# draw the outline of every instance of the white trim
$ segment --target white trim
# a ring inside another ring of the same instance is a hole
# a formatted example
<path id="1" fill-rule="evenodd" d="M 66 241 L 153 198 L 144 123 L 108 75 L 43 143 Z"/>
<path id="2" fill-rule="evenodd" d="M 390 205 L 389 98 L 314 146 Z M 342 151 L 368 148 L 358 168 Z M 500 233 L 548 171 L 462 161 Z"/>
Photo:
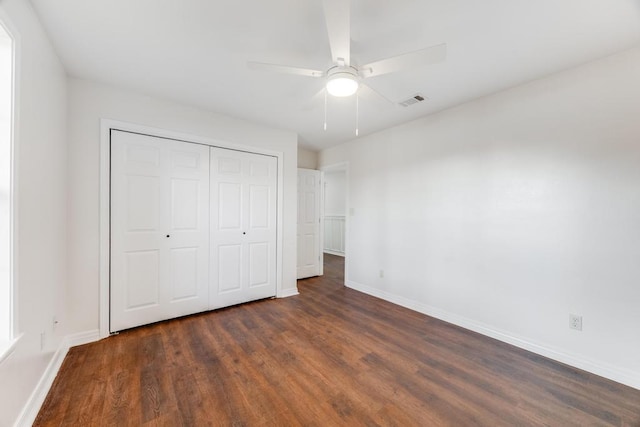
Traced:
<path id="1" fill-rule="evenodd" d="M 12 354 L 18 342 L 24 334 L 21 334 L 7 342 L 0 342 L 0 364 Z"/>
<path id="2" fill-rule="evenodd" d="M 498 330 L 484 324 L 440 309 L 362 284 L 348 279 L 346 286 L 353 289 L 438 319 L 501 341 L 566 364 L 640 390 L 640 374 L 629 370 L 619 368 L 603 362 L 587 359 L 579 355 L 571 354 L 544 344 L 531 341 L 523 337 L 515 335 L 505 331 Z"/>
<path id="3" fill-rule="evenodd" d="M 69 348 L 90 343 L 100 340 L 100 331 L 97 329 L 73 334 L 72 334 L 65 337 L 66 344 Z"/>
<path id="4" fill-rule="evenodd" d="M 285 298 L 294 296 L 299 295 L 299 293 L 296 286 L 296 288 L 283 290 L 278 296 L 278 298 Z"/>
<path id="5" fill-rule="evenodd" d="M 277 264 L 276 297 L 283 297 L 290 296 L 291 290 L 282 290 L 283 280 L 284 214 L 284 152 L 240 144 L 179 132 L 126 122 L 107 119 L 101 119 L 100 142 L 100 258 L 100 306 L 99 310 L 100 330 L 100 338 L 109 336 L 109 204 L 110 182 L 110 130 L 114 129 L 131 132 L 224 148 L 272 156 L 277 158 L 277 221 L 276 260 Z"/>
<path id="6" fill-rule="evenodd" d="M 11 346 L 15 345 L 16 340 L 20 338 L 19 332 L 18 293 L 18 268 L 19 240 L 18 231 L 19 205 L 18 182 L 20 113 L 21 61 L 22 44 L 20 33 L 8 15 L 0 7 L 0 24 L 12 40 L 12 67 L 12 87 L 10 139 L 11 149 L 11 173 L 10 202 L 11 206 L 10 221 L 10 280 L 10 297 L 11 303 L 9 309 L 10 314 L 9 329 Z"/>
<path id="7" fill-rule="evenodd" d="M 110 271 L 109 267 L 110 251 L 110 140 L 110 124 L 105 121 L 101 121 L 100 142 L 100 182 L 99 197 L 100 233 L 99 256 L 99 321 L 100 337 L 107 337 L 109 334 L 109 299 Z"/>
<path id="8" fill-rule="evenodd" d="M 325 175 L 324 171 L 320 171 L 320 190 L 319 216 L 320 222 L 318 243 L 319 247 L 319 276 L 324 276 L 324 244 L 325 222 L 325 217 L 324 213 L 325 207 L 325 188 L 326 184 L 325 179 Z"/>
<path id="9" fill-rule="evenodd" d="M 54 354 L 37 384 L 19 415 L 14 425 L 16 427 L 31 426 L 35 420 L 38 414 L 70 348 L 74 346 L 96 341 L 99 339 L 99 329 L 85 332 L 69 335 L 62 340 L 58 348 Z"/>
<path id="10" fill-rule="evenodd" d="M 324 249 L 323 251 L 324 253 L 341 257 L 345 258 L 345 254 L 344 252 L 340 252 L 334 251 L 328 249 Z"/>
<path id="11" fill-rule="evenodd" d="M 283 280 L 284 258 L 283 252 L 284 244 L 284 152 L 271 152 L 272 155 L 277 154 L 278 161 L 277 166 L 277 221 L 276 252 L 277 275 L 276 296 L 280 298 L 285 297 L 289 290 L 283 290 Z M 297 286 L 293 289 L 297 292 Z M 262 154 L 270 154 L 266 152 Z"/>

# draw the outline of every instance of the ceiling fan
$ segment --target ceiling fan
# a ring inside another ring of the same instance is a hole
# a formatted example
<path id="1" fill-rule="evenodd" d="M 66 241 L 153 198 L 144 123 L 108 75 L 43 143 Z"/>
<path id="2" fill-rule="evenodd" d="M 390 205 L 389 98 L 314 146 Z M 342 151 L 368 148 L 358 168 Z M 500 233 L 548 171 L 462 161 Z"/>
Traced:
<path id="1" fill-rule="evenodd" d="M 249 62 L 248 67 L 255 69 L 262 69 L 270 71 L 326 79 L 326 92 L 333 96 L 340 97 L 348 97 L 360 91 L 373 93 L 386 99 L 361 81 L 367 78 L 377 76 L 415 67 L 443 62 L 446 57 L 446 44 L 441 44 L 362 65 L 357 65 L 351 61 L 350 52 L 350 0 L 323 0 L 324 12 L 332 57 L 334 64 L 326 71 L 281 65 L 256 62 Z"/>

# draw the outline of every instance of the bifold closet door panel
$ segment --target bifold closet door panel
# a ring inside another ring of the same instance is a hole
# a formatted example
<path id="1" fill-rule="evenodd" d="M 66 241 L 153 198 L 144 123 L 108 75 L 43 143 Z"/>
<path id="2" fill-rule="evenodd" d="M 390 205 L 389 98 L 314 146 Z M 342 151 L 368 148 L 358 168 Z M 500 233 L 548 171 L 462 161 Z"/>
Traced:
<path id="1" fill-rule="evenodd" d="M 111 130 L 111 239 L 110 330 L 116 331 L 207 310 L 209 299 L 209 147 L 201 145 L 126 132 Z"/>
<path id="2" fill-rule="evenodd" d="M 218 308 L 276 295 L 276 267 L 277 161 L 276 157 L 217 148 L 211 148 L 211 180 L 210 184 L 211 198 L 210 225 L 211 229 L 210 296 L 210 309 Z"/>

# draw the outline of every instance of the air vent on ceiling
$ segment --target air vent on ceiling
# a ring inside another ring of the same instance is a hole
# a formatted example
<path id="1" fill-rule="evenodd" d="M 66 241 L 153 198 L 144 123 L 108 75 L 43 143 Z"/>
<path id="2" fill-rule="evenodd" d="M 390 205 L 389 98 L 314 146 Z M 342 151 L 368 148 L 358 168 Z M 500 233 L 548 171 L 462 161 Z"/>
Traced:
<path id="1" fill-rule="evenodd" d="M 425 101 L 426 98 L 422 95 L 421 94 L 417 94 L 403 101 L 399 102 L 399 105 L 406 107 L 413 105 L 420 102 Z"/>

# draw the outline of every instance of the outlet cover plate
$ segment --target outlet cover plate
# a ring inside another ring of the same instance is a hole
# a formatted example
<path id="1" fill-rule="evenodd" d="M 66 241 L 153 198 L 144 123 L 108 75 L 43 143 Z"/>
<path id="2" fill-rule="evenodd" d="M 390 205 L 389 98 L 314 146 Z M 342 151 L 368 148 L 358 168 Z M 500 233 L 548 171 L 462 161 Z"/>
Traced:
<path id="1" fill-rule="evenodd" d="M 569 314 L 569 326 L 570 328 L 575 330 L 582 331 L 582 316 L 573 314 Z"/>

